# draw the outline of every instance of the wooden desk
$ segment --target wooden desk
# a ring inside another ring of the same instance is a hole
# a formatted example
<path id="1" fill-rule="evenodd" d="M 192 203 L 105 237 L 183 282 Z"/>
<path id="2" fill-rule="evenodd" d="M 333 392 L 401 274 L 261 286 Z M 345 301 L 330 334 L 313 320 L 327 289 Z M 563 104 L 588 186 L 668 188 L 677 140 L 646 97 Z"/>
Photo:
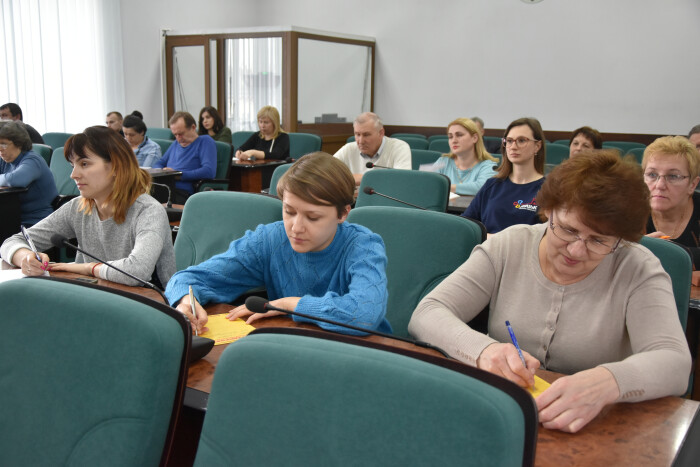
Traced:
<path id="1" fill-rule="evenodd" d="M 263 188 L 269 187 L 272 174 L 277 166 L 288 163 L 282 160 L 261 160 L 252 162 L 249 161 L 237 162 L 232 163 L 229 174 L 229 190 L 256 193 L 260 193 Z"/>
<path id="2" fill-rule="evenodd" d="M 461 215 L 468 206 L 470 205 L 475 196 L 465 195 L 458 198 L 450 199 L 448 202 L 447 212 L 454 214 Z"/>
<path id="3" fill-rule="evenodd" d="M 21 218 L 21 195 L 29 190 L 25 187 L 0 187 L 0 244 L 10 236 L 20 232 Z"/>

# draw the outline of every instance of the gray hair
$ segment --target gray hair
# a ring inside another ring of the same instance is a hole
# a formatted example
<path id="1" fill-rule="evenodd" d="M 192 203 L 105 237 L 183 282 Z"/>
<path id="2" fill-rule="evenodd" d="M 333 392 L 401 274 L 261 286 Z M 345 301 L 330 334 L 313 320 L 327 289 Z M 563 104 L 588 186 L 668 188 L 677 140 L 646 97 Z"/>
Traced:
<path id="1" fill-rule="evenodd" d="M 696 125 L 689 131 L 688 138 L 695 134 L 700 133 L 700 124 L 699 124 L 697 125 Z"/>
<path id="2" fill-rule="evenodd" d="M 377 131 L 381 130 L 383 127 L 383 123 L 379 117 L 379 116 L 372 112 L 366 112 L 357 116 L 353 123 L 354 124 L 358 124 L 360 125 L 370 121 L 374 123 L 374 126 Z"/>
<path id="3" fill-rule="evenodd" d="M 9 140 L 23 152 L 28 151 L 32 149 L 32 142 L 24 124 L 20 121 L 0 121 L 0 138 Z"/>
<path id="4" fill-rule="evenodd" d="M 479 124 L 482 129 L 485 128 L 484 123 L 484 121 L 479 117 L 475 117 L 477 116 L 473 117 L 472 116 L 471 120 Z"/>

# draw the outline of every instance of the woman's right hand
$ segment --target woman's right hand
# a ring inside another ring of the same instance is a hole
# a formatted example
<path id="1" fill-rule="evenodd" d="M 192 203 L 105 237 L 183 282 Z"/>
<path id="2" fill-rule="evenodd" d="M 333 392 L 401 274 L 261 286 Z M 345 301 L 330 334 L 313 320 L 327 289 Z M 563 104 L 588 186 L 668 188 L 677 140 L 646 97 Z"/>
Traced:
<path id="1" fill-rule="evenodd" d="M 208 315 L 205 309 L 195 300 L 195 305 L 196 317 L 192 315 L 191 308 L 191 303 L 188 295 L 184 295 L 176 307 L 177 310 L 184 314 L 191 324 L 193 331 L 196 330 L 199 335 L 209 329 L 204 326 L 208 321 Z"/>
<path id="2" fill-rule="evenodd" d="M 22 269 L 22 273 L 28 276 L 40 276 L 45 274 L 45 271 L 49 270 L 49 257 L 44 253 L 38 253 L 42 261 L 37 260 L 36 255 L 29 249 L 23 248 L 16 251 L 13 257 L 12 261 L 14 265 L 19 267 Z"/>
<path id="3" fill-rule="evenodd" d="M 529 388 L 534 386 L 534 374 L 536 369 L 540 367 L 540 362 L 528 353 L 522 350 L 528 368 L 524 367 L 517 350 L 513 344 L 493 343 L 486 347 L 482 352 L 477 360 L 477 367 L 484 370 L 505 378 L 523 387 Z"/>

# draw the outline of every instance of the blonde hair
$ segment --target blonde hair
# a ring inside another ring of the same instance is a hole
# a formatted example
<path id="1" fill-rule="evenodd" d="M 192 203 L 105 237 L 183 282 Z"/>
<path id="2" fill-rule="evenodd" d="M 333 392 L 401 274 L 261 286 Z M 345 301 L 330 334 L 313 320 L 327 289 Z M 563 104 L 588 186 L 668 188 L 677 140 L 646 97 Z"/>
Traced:
<path id="1" fill-rule="evenodd" d="M 466 118 L 458 118 L 447 124 L 447 132 L 449 132 L 449 128 L 454 125 L 458 125 L 464 128 L 472 136 L 476 135 L 478 139 L 476 141 L 474 150 L 476 157 L 479 162 L 486 160 L 497 162 L 499 161 L 489 153 L 485 148 L 481 134 L 477 125 L 473 120 Z M 441 156 L 443 157 L 456 158 L 455 154 L 450 152 Z"/>
<path id="2" fill-rule="evenodd" d="M 257 119 L 266 118 L 270 119 L 274 126 L 274 131 L 272 137 L 273 140 L 278 137 L 280 133 L 285 132 L 281 129 L 280 120 L 280 116 L 278 110 L 273 106 L 268 105 L 261 108 L 257 114 Z M 260 138 L 265 138 L 261 131 L 259 134 Z"/>
<path id="3" fill-rule="evenodd" d="M 645 169 L 649 161 L 652 157 L 665 156 L 680 156 L 686 160 L 688 165 L 691 182 L 700 175 L 700 154 L 693 144 L 684 136 L 667 136 L 658 138 L 645 149 L 642 162 L 642 168 Z"/>

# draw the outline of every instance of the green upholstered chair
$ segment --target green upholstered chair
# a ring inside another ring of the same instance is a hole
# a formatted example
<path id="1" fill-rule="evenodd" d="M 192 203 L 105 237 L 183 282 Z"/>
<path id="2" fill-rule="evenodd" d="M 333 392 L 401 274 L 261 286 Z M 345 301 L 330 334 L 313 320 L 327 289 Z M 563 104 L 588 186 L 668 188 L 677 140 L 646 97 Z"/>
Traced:
<path id="1" fill-rule="evenodd" d="M 647 146 L 644 144 L 635 142 L 619 141 L 604 141 L 603 144 L 603 148 L 614 149 L 618 149 L 623 156 L 628 153 L 630 149 L 639 148 L 643 149 Z"/>
<path id="2" fill-rule="evenodd" d="M 365 187 L 370 187 L 378 192 L 433 211 L 445 212 L 447 207 L 450 189 L 450 179 L 440 173 L 395 169 L 386 169 L 374 168 L 363 175 L 355 207 L 370 206 L 387 206 L 404 207 L 408 206 L 380 196 L 376 194 L 370 195 L 364 192 Z"/>
<path id="3" fill-rule="evenodd" d="M 569 146 L 562 145 L 553 143 L 545 143 L 545 160 L 546 164 L 551 164 L 555 166 L 568 159 L 569 155 Z"/>
<path id="4" fill-rule="evenodd" d="M 322 140 L 320 136 L 314 134 L 302 133 L 289 133 L 290 143 L 290 157 L 293 159 L 297 159 L 309 153 L 320 151 L 322 146 Z"/>
<path id="5" fill-rule="evenodd" d="M 317 331 L 298 329 L 260 329 L 227 347 L 217 365 L 195 462 L 195 467 L 237 465 L 301 465 L 308 466 L 355 465 L 526 466 L 534 463 L 538 419 L 534 400 L 528 393 L 507 380 L 454 361 Z"/>
<path id="6" fill-rule="evenodd" d="M 51 155 L 53 150 L 50 146 L 43 144 L 34 143 L 32 146 L 32 150 L 43 158 L 46 162 L 48 167 L 50 165 Z"/>
<path id="7" fill-rule="evenodd" d="M 403 139 L 404 137 L 415 138 L 423 139 L 427 140 L 428 139 L 425 135 L 417 133 L 395 133 L 389 136 L 392 138 Z"/>
<path id="8" fill-rule="evenodd" d="M 177 271 L 201 262 L 227 250 L 232 241 L 243 236 L 246 230 L 253 230 L 259 225 L 282 220 L 282 203 L 279 199 L 251 193 L 220 191 L 209 191 L 193 194 L 187 201 L 184 208 L 179 230 L 174 245 Z"/>
<path id="9" fill-rule="evenodd" d="M 174 141 L 175 137 L 169 128 L 149 127 L 146 131 L 146 136 L 152 139 L 160 139 Z"/>
<path id="10" fill-rule="evenodd" d="M 151 139 L 159 145 L 161 149 L 161 155 L 164 155 L 165 153 L 173 143 L 175 141 L 164 139 L 152 138 L 148 137 Z"/>
<path id="11" fill-rule="evenodd" d="M 193 182 L 194 191 L 215 190 L 228 190 L 229 180 L 228 178 L 233 156 L 233 146 L 230 144 L 225 142 L 215 141 L 217 156 L 217 165 L 215 178 L 211 179 L 201 179 Z"/>
<path id="12" fill-rule="evenodd" d="M 49 132 L 42 135 L 42 137 L 46 145 L 48 145 L 55 150 L 58 148 L 63 148 L 65 144 L 69 137 L 73 135 L 72 133 L 53 132 Z"/>
<path id="13" fill-rule="evenodd" d="M 561 139 L 551 142 L 554 144 L 558 144 L 568 146 L 570 145 L 570 139 Z"/>
<path id="14" fill-rule="evenodd" d="M 387 273 L 389 297 L 387 307 L 387 318 L 391 325 L 394 333 L 401 336 L 409 336 L 407 328 L 411 316 L 419 301 L 445 278 L 466 261 L 474 247 L 486 239 L 485 230 L 480 223 L 463 217 L 445 213 L 388 207 L 360 207 L 351 210 L 347 220 L 364 226 L 381 236 L 384 241 L 388 260 Z"/>
<path id="15" fill-rule="evenodd" d="M 232 134 L 232 143 L 235 151 L 239 149 L 256 131 L 238 131 L 233 133 Z"/>
<path id="16" fill-rule="evenodd" d="M 419 170 L 421 165 L 428 164 L 432 164 L 439 159 L 442 153 L 428 150 L 415 149 L 411 148 L 412 166 L 412 170 Z"/>
<path id="17" fill-rule="evenodd" d="M 72 171 L 72 165 L 64 158 L 64 151 L 63 147 L 58 147 L 52 152 L 51 161 L 49 166 L 54 178 L 59 195 L 68 199 L 81 195 L 74 180 L 70 178 Z"/>
<path id="18" fill-rule="evenodd" d="M 187 375 L 186 363 L 191 341 L 191 331 L 184 317 L 165 305 L 147 298 L 94 285 L 82 285 L 73 281 L 44 277 L 18 279 L 0 284 L 0 315 L 5 326 L 13 330 L 0 340 L 0 371 L 3 376 L 0 381 L 0 466 L 54 465 L 145 466 L 165 465 L 173 438 L 175 423 L 182 403 Z"/>
<path id="19" fill-rule="evenodd" d="M 427 150 L 429 145 L 428 141 L 425 137 L 397 136 L 392 135 L 392 138 L 398 139 L 403 141 L 407 143 L 411 149 L 416 149 Z"/>
<path id="20" fill-rule="evenodd" d="M 428 149 L 432 151 L 436 151 L 442 153 L 449 153 L 450 151 L 449 142 L 447 138 L 443 139 L 437 139 L 430 141 Z"/>
<path id="21" fill-rule="evenodd" d="M 640 165 L 642 163 L 644 152 L 646 148 L 630 148 L 632 149 L 628 150 L 627 155 L 631 155 Z"/>
<path id="22" fill-rule="evenodd" d="M 282 176 L 293 164 L 289 163 L 290 164 L 285 164 L 277 166 L 273 172 L 271 179 L 269 188 L 268 193 L 273 196 L 277 196 L 277 189 L 276 191 L 277 184 Z"/>
<path id="23" fill-rule="evenodd" d="M 672 281 L 673 290 L 680 321 L 685 331 L 687 323 L 691 286 L 692 266 L 692 261 L 690 253 L 682 246 L 676 243 L 661 239 L 643 236 L 640 243 L 647 248 L 658 257 L 664 269 L 669 275 Z"/>
<path id="24" fill-rule="evenodd" d="M 442 134 L 438 135 L 432 135 L 428 137 L 428 139 L 429 143 L 430 143 L 436 140 L 447 140 L 448 138 L 446 134 Z"/>
<path id="25" fill-rule="evenodd" d="M 353 135 L 354 136 L 349 136 L 346 141 L 346 143 L 350 143 L 355 141 L 355 136 Z"/>

